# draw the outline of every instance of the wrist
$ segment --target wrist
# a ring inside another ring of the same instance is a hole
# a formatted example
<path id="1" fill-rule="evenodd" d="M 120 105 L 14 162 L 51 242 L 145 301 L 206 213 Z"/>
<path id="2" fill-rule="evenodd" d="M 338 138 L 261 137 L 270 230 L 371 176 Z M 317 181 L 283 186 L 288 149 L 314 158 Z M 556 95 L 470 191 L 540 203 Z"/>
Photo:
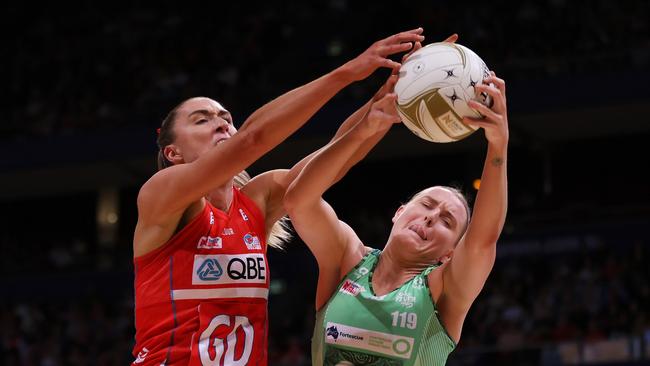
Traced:
<path id="1" fill-rule="evenodd" d="M 330 73 L 334 82 L 340 83 L 345 86 L 355 81 L 354 74 L 350 68 L 349 61 L 335 69 Z"/>
<path id="2" fill-rule="evenodd" d="M 502 142 L 488 142 L 488 154 L 491 155 L 498 156 L 504 159 L 506 158 L 507 152 L 508 143 L 509 142 L 506 141 Z"/>
<path id="3" fill-rule="evenodd" d="M 351 130 L 351 137 L 358 142 L 365 140 L 372 136 L 376 131 L 366 118 L 364 118 Z"/>

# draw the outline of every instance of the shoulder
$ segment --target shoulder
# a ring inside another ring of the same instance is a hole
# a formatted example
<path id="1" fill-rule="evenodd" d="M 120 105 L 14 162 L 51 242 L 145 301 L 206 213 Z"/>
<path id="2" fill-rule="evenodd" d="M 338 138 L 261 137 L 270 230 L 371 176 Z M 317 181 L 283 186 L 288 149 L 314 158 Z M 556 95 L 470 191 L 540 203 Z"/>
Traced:
<path id="1" fill-rule="evenodd" d="M 368 255 L 378 255 L 379 251 L 370 247 L 365 246 L 361 240 L 354 231 L 347 223 L 340 221 L 341 227 L 345 234 L 347 243 L 341 262 L 341 279 L 348 273 Z"/>
<path id="2" fill-rule="evenodd" d="M 427 277 L 428 285 L 432 299 L 437 303 L 443 291 L 443 283 L 444 269 L 447 263 L 444 263 L 439 267 L 429 273 L 426 277 Z"/>
<path id="3" fill-rule="evenodd" d="M 284 179 L 289 171 L 288 169 L 277 169 L 273 170 L 267 171 L 255 176 L 247 183 L 241 189 L 248 194 L 253 194 L 259 191 L 265 191 L 271 189 L 275 185 L 281 185 Z"/>
<path id="4" fill-rule="evenodd" d="M 144 209 L 151 205 L 155 206 L 159 202 L 163 202 L 172 195 L 174 188 L 174 181 L 176 177 L 183 173 L 186 164 L 180 164 L 163 169 L 158 171 L 147 180 L 140 188 L 137 198 L 137 204 L 139 209 Z"/>
<path id="5" fill-rule="evenodd" d="M 276 169 L 278 170 L 273 170 L 262 173 L 254 177 L 240 189 L 243 193 L 252 199 L 260 206 L 265 206 L 266 201 L 276 192 L 283 188 L 283 180 L 289 171 L 285 169 Z"/>

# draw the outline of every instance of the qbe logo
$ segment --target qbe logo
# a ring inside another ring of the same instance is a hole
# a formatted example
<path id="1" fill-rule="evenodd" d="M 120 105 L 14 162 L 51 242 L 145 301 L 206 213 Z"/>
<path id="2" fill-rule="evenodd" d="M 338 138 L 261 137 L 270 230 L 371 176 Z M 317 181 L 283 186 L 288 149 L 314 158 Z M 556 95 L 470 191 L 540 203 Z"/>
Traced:
<path id="1" fill-rule="evenodd" d="M 198 285 L 230 284 L 235 283 L 266 283 L 268 275 L 266 259 L 263 254 L 256 253 L 254 254 L 224 255 L 195 255 L 194 260 L 192 278 L 192 285 Z"/>
<path id="2" fill-rule="evenodd" d="M 217 259 L 212 258 L 208 258 L 203 261 L 196 273 L 201 281 L 215 281 L 219 279 L 223 273 L 223 271 Z"/>

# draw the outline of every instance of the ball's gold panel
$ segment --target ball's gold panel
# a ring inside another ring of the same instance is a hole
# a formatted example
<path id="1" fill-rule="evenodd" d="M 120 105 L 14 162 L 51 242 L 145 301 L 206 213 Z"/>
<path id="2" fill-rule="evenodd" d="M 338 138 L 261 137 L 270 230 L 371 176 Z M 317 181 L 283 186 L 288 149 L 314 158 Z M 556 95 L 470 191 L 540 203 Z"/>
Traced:
<path id="1" fill-rule="evenodd" d="M 445 142 L 456 141 L 464 138 L 474 132 L 474 130 L 462 122 L 462 118 L 453 110 L 443 96 L 438 93 L 438 89 L 432 89 L 414 98 L 409 102 L 403 105 L 398 104 L 398 108 L 402 113 L 414 125 L 427 137 L 432 141 L 439 142 Z M 436 136 L 432 133 L 435 129 L 431 127 L 427 128 L 431 123 L 435 123 L 440 131 L 444 136 Z"/>

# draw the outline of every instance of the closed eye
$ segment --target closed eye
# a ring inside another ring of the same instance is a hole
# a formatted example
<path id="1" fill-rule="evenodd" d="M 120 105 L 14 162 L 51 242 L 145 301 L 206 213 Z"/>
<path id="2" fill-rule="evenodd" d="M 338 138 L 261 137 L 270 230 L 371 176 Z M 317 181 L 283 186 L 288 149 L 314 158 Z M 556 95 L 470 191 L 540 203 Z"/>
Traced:
<path id="1" fill-rule="evenodd" d="M 454 218 L 449 214 L 448 213 L 443 215 L 442 215 L 441 219 L 446 227 L 451 228 L 455 227 L 456 222 Z"/>
<path id="2" fill-rule="evenodd" d="M 198 120 L 194 123 L 197 124 L 202 124 L 207 122 L 208 120 L 204 118 L 202 118 Z"/>
<path id="3" fill-rule="evenodd" d="M 218 116 L 222 118 L 228 123 L 232 125 L 233 123 L 231 114 L 227 111 L 220 111 L 218 114 Z"/>

